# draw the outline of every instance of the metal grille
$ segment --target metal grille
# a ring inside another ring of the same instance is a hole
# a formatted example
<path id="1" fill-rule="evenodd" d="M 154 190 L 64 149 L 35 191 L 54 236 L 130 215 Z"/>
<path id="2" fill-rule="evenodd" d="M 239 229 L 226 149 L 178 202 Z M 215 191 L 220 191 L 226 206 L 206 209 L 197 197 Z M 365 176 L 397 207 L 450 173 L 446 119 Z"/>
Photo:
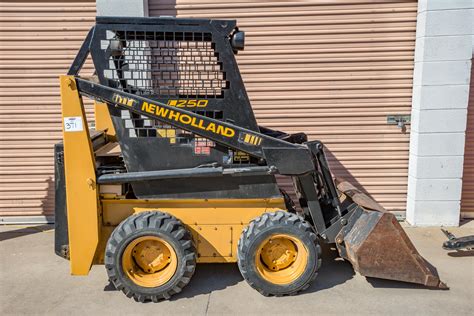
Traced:
<path id="1" fill-rule="evenodd" d="M 197 32 L 154 32 L 132 31 L 107 31 L 107 39 L 101 41 L 101 47 L 109 57 L 109 62 L 103 73 L 104 77 L 117 83 L 117 87 L 129 92 L 144 95 L 151 95 L 163 98 L 173 97 L 186 98 L 218 98 L 223 97 L 223 89 L 228 88 L 228 83 L 225 79 L 225 74 L 222 69 L 218 54 L 214 50 L 211 33 Z"/>

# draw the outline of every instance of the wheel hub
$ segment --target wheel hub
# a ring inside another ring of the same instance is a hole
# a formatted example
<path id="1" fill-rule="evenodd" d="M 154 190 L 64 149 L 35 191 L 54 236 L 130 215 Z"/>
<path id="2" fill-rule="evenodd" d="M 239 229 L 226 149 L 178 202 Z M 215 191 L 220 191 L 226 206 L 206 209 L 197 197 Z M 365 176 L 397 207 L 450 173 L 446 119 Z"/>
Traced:
<path id="1" fill-rule="evenodd" d="M 163 285 L 170 280 L 177 270 L 177 255 L 173 248 L 168 242 L 161 238 L 153 236 L 143 236 L 134 240 L 126 247 L 122 256 L 122 267 L 125 274 L 136 284 L 145 287 L 155 287 Z"/>
<path id="2" fill-rule="evenodd" d="M 275 234 L 262 242 L 257 249 L 257 253 L 255 259 L 256 268 L 258 273 L 266 280 L 274 284 L 282 285 L 291 283 L 303 274 L 308 263 L 308 251 L 300 240 L 293 236 L 285 234 Z"/>
<path id="3" fill-rule="evenodd" d="M 263 261 L 271 270 L 278 271 L 286 268 L 292 264 L 296 259 L 297 251 L 293 243 L 289 240 L 285 238 L 271 238 L 262 248 L 261 256 Z"/>
<path id="4" fill-rule="evenodd" d="M 133 256 L 136 262 L 141 269 L 146 272 L 150 273 L 154 273 L 163 269 L 170 263 L 171 259 L 170 260 L 171 255 L 169 249 L 162 243 L 158 241 L 154 240 L 147 240 L 141 242 L 133 248 Z"/>

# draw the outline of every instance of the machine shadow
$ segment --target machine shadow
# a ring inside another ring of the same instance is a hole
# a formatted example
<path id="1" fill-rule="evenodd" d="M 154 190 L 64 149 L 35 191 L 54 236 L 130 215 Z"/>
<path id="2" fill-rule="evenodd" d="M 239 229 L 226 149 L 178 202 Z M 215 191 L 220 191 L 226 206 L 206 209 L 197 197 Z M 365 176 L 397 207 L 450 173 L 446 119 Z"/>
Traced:
<path id="1" fill-rule="evenodd" d="M 208 294 L 214 291 L 221 290 L 234 285 L 244 280 L 243 279 L 236 264 L 198 264 L 196 272 L 188 286 L 182 292 L 177 295 L 172 297 L 171 300 L 178 300 L 182 298 L 190 298 L 199 295 Z M 345 282 L 353 277 L 354 272 L 350 264 L 337 257 L 337 252 L 324 244 L 323 246 L 323 264 L 316 280 L 310 288 L 301 294 L 306 294 L 331 288 Z"/>
<path id="2" fill-rule="evenodd" d="M 182 292 L 174 296 L 169 300 L 173 301 L 185 298 L 191 298 L 195 296 L 208 294 L 214 291 L 222 290 L 228 287 L 235 285 L 243 280 L 239 270 L 237 264 L 197 264 L 196 271 L 189 284 L 184 288 Z"/>
<path id="3" fill-rule="evenodd" d="M 41 210 L 42 215 L 46 218 L 47 222 L 53 224 L 54 222 L 55 195 L 55 183 L 54 176 L 50 176 L 45 179 L 46 185 L 45 191 L 44 192 L 44 196 L 41 200 Z M 54 144 L 52 150 L 54 151 Z"/>
<path id="4" fill-rule="evenodd" d="M 34 226 L 28 227 L 23 227 L 15 230 L 11 230 L 2 232 L 0 232 L 0 242 L 3 241 L 16 238 L 43 232 L 51 230 L 55 229 L 54 228 L 54 226 L 50 224 L 45 224 L 43 225 Z"/>
<path id="5" fill-rule="evenodd" d="M 461 251 L 456 251 L 448 252 L 447 255 L 451 257 L 463 257 L 474 256 L 474 250 L 459 250 Z"/>
<path id="6" fill-rule="evenodd" d="M 194 275 L 189 285 L 180 293 L 172 297 L 170 301 L 178 300 L 184 298 L 191 298 L 195 296 L 208 294 L 214 291 L 222 290 L 226 288 L 237 284 L 243 281 L 243 279 L 236 264 L 198 264 Z M 343 283 L 352 278 L 354 274 L 352 267 L 349 263 L 337 257 L 337 252 L 326 245 L 323 245 L 322 253 L 323 264 L 315 281 L 308 290 L 304 291 L 301 295 L 323 290 L 328 289 Z"/>
<path id="7" fill-rule="evenodd" d="M 338 159 L 326 146 L 325 149 L 325 153 L 329 163 L 332 172 L 334 177 L 343 179 L 355 186 L 358 189 L 369 197 L 375 200 L 371 195 L 360 183 L 352 174 Z"/>
<path id="8" fill-rule="evenodd" d="M 379 279 L 378 278 L 366 277 L 366 280 L 369 282 L 372 287 L 377 288 L 383 288 L 404 289 L 414 289 L 423 290 L 421 289 L 427 290 L 425 289 L 432 290 L 439 290 L 439 288 L 430 288 L 420 284 L 411 283 L 393 280 Z"/>
<path id="9" fill-rule="evenodd" d="M 350 263 L 339 257 L 337 251 L 329 245 L 322 244 L 322 265 L 314 282 L 308 289 L 299 295 L 304 295 L 331 288 L 344 283 L 353 278 L 355 273 Z"/>
<path id="10" fill-rule="evenodd" d="M 191 298 L 195 296 L 209 294 L 215 291 L 222 290 L 228 287 L 243 281 L 243 279 L 236 264 L 223 264 L 216 263 L 212 264 L 197 264 L 195 273 L 190 282 L 183 290 L 183 291 L 171 297 L 170 302 L 184 298 Z M 104 287 L 104 291 L 116 291 L 115 287 L 111 282 Z"/>

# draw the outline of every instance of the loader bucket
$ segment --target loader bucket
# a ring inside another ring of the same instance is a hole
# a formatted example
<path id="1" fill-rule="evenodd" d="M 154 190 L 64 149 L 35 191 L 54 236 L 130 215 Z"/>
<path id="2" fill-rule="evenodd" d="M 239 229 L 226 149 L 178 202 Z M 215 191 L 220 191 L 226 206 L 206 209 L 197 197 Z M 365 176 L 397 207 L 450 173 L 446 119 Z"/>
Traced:
<path id="1" fill-rule="evenodd" d="M 350 261 L 355 269 L 363 276 L 401 281 L 422 284 L 429 287 L 445 289 L 449 288 L 439 279 L 435 268 L 426 261 L 418 252 L 406 234 L 394 215 L 383 209 L 380 205 L 348 183 L 343 181 L 336 181 L 338 189 L 358 204 L 357 209 L 348 221 L 348 225 L 341 231 L 336 239 L 338 249 L 342 257 Z"/>

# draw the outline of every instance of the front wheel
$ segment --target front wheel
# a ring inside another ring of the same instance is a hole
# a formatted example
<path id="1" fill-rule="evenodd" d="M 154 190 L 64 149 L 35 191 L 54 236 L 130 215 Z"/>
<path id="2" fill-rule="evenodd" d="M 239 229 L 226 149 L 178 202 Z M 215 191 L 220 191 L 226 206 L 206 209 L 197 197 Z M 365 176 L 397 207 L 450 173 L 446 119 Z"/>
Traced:
<path id="1" fill-rule="evenodd" d="M 239 241 L 238 250 L 238 266 L 243 277 L 251 286 L 265 296 L 273 295 L 278 296 L 295 294 L 306 289 L 316 277 L 321 264 L 321 248 L 312 227 L 298 215 L 283 211 L 279 211 L 272 213 L 267 213 L 253 220 L 243 232 Z"/>

